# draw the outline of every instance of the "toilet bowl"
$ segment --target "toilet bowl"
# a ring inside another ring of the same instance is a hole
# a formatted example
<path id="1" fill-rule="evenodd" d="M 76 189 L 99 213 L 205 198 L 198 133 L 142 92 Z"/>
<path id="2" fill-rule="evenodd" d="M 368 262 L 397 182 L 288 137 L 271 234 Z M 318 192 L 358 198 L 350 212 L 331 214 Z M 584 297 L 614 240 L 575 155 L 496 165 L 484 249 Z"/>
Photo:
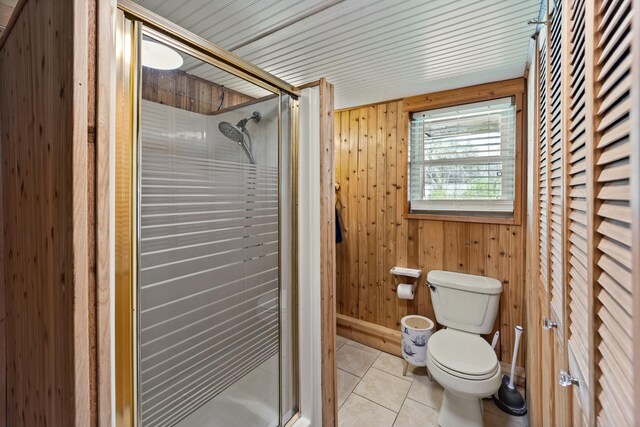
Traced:
<path id="1" fill-rule="evenodd" d="M 481 335 L 491 332 L 497 312 L 499 297 L 503 287 L 500 282 L 491 278 L 444 271 L 431 271 L 427 277 L 427 284 L 430 288 L 437 322 L 447 327 L 433 334 L 428 342 L 427 355 L 427 366 L 432 376 L 444 389 L 444 396 L 438 419 L 439 427 L 483 427 L 482 398 L 496 392 L 500 387 L 502 375 L 499 362 L 493 349 Z"/>
<path id="2" fill-rule="evenodd" d="M 427 352 L 427 366 L 432 376 L 444 389 L 444 397 L 438 420 L 440 427 L 457 426 L 482 426 L 482 398 L 494 393 L 500 386 L 502 376 L 498 360 L 491 346 L 481 337 L 477 335 L 450 329 L 445 329 L 433 334 Z"/>

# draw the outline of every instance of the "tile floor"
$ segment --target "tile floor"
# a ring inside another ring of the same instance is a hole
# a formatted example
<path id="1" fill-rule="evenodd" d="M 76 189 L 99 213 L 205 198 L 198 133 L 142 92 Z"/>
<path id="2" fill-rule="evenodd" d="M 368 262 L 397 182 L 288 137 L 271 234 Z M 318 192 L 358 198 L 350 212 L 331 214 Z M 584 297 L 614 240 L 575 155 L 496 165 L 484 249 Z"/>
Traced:
<path id="1" fill-rule="evenodd" d="M 429 380 L 425 368 L 410 368 L 405 378 L 402 374 L 403 363 L 401 359 L 337 335 L 337 374 L 339 417 L 339 427 L 436 427 L 438 412 L 442 399 L 443 391 L 440 385 Z M 491 400 L 484 399 L 485 418 L 485 427 L 526 427 L 526 417 L 513 417 L 500 411 Z"/>

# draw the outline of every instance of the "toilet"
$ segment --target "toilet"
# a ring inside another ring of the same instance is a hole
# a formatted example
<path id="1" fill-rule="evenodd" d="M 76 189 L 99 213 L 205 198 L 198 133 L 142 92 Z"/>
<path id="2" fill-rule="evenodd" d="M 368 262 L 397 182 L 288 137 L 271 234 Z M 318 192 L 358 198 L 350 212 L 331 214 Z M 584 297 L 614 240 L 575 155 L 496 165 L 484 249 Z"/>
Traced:
<path id="1" fill-rule="evenodd" d="M 483 427 L 482 398 L 492 395 L 499 389 L 502 376 L 499 362 L 493 349 L 481 335 L 491 333 L 496 318 L 502 286 L 501 282 L 492 278 L 446 271 L 435 270 L 428 273 L 427 279 L 437 323 L 447 328 L 434 333 L 428 342 L 427 355 L 427 366 L 431 375 L 444 389 L 444 396 L 438 419 L 439 427 Z"/>

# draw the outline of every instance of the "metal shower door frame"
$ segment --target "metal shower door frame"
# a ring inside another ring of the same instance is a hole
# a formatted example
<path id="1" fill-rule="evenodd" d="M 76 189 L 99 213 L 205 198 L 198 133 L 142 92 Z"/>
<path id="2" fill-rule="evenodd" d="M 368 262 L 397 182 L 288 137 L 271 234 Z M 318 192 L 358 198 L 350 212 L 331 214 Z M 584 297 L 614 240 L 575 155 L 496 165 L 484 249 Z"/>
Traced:
<path id="1" fill-rule="evenodd" d="M 298 161 L 298 98 L 300 90 L 234 55 L 129 1 L 119 0 L 116 20 L 116 109 L 115 213 L 115 415 L 116 427 L 135 427 L 141 425 L 140 405 L 138 387 L 139 380 L 138 327 L 138 271 L 140 251 L 140 181 L 139 171 L 140 147 L 141 63 L 140 46 L 143 35 L 147 35 L 169 46 L 278 95 L 278 215 L 279 277 L 285 260 L 289 266 L 288 281 L 291 285 L 292 336 L 293 392 L 296 413 L 285 425 L 293 424 L 300 417 L 298 330 L 298 244 L 297 239 Z M 286 260 L 281 259 L 282 231 L 282 143 L 282 98 L 285 93 L 290 96 L 290 133 L 289 180 L 290 258 Z M 278 278 L 279 372 L 282 373 L 282 338 L 280 301 L 282 277 Z M 279 374 L 279 422 L 282 422 L 282 376 Z"/>

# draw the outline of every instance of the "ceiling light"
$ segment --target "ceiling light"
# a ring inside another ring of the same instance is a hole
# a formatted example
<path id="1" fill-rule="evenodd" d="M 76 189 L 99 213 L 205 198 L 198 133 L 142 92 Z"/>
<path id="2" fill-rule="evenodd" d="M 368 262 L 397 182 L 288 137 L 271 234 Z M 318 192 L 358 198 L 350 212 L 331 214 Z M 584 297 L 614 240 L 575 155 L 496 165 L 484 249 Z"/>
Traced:
<path id="1" fill-rule="evenodd" d="M 141 54 L 143 66 L 163 70 L 171 70 L 179 68 L 183 63 L 183 59 L 180 54 L 168 46 L 149 40 L 143 40 Z"/>

